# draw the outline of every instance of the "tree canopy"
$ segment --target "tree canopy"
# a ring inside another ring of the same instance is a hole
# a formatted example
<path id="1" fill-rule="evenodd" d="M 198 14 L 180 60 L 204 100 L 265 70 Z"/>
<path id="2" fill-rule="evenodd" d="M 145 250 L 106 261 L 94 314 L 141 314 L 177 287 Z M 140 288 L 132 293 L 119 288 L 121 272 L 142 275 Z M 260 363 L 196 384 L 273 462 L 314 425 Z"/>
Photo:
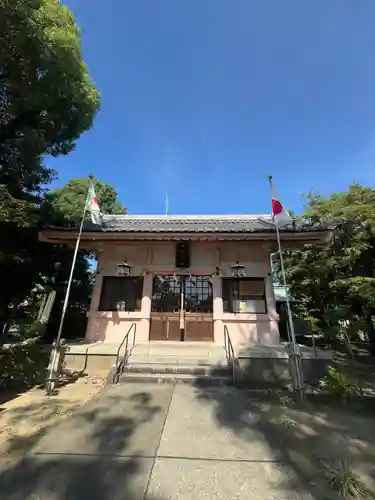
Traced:
<path id="1" fill-rule="evenodd" d="M 51 195 L 51 203 L 54 210 L 71 219 L 82 217 L 83 210 L 87 195 L 89 179 L 85 178 L 79 178 L 71 180 L 61 188 L 55 190 Z M 103 183 L 97 180 L 94 180 L 95 191 L 99 202 L 101 212 L 109 214 L 121 214 L 125 213 L 125 209 L 118 199 L 116 189 L 111 185 Z"/>
<path id="2" fill-rule="evenodd" d="M 9 222 L 16 213 L 18 221 L 25 225 L 34 220 L 35 206 L 39 201 L 44 185 L 51 181 L 55 173 L 43 165 L 43 156 L 66 154 L 72 150 L 78 137 L 91 127 L 93 119 L 99 107 L 99 95 L 90 79 L 87 69 L 82 60 L 79 31 L 68 8 L 55 0 L 0 0 L 0 158 L 1 162 L 0 175 L 1 194 L 0 221 Z"/>
<path id="3" fill-rule="evenodd" d="M 291 288 L 291 293 L 298 302 L 297 311 L 300 316 L 311 319 L 316 330 L 332 338 L 336 338 L 343 324 L 348 326 L 346 330 L 351 336 L 356 337 L 360 331 L 366 332 L 372 345 L 372 349 L 375 354 L 375 336 L 373 318 L 375 311 L 375 189 L 354 184 L 347 191 L 334 193 L 327 198 L 315 193 L 310 195 L 303 216 L 314 223 L 335 223 L 337 228 L 332 244 L 322 248 L 308 247 L 301 251 L 285 252 L 285 264 L 288 284 Z"/>
<path id="4" fill-rule="evenodd" d="M 87 69 L 82 59 L 79 30 L 69 9 L 56 0 L 0 0 L 0 230 L 0 333 L 11 312 L 28 296 L 35 282 L 51 277 L 51 259 L 61 250 L 51 248 L 47 250 L 38 240 L 38 228 L 56 217 L 58 207 L 46 209 L 49 196 L 46 190 L 56 173 L 44 165 L 44 157 L 69 154 L 82 133 L 90 129 L 99 106 L 99 94 L 91 80 Z"/>

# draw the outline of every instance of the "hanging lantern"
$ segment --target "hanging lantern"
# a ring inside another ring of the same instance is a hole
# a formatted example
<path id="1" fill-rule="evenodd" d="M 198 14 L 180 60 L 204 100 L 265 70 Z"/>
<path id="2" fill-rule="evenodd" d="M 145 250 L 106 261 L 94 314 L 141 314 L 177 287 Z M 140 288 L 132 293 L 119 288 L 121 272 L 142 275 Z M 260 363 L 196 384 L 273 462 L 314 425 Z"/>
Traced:
<path id="1" fill-rule="evenodd" d="M 125 260 L 117 265 L 117 275 L 120 276 L 128 276 L 131 274 L 131 270 L 132 266 L 129 264 L 128 263 L 126 258 Z"/>
<path id="2" fill-rule="evenodd" d="M 246 275 L 245 271 L 246 267 L 245 266 L 240 264 L 239 261 L 236 261 L 236 264 L 231 266 L 232 272 L 232 276 L 238 279 L 238 278 L 245 277 Z"/>

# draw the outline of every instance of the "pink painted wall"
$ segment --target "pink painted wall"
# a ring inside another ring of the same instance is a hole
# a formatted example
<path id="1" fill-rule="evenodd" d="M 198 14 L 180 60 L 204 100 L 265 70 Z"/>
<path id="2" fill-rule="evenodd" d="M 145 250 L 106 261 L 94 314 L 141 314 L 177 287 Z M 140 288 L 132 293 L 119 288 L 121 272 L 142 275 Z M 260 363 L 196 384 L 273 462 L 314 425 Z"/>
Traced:
<path id="1" fill-rule="evenodd" d="M 213 282 L 213 302 L 214 342 L 224 344 L 224 324 L 228 328 L 232 343 L 236 346 L 253 344 L 268 345 L 279 344 L 278 319 L 270 274 L 269 254 L 268 247 L 257 243 L 221 242 L 191 242 L 191 274 L 211 274 Z M 151 308 L 152 285 L 154 274 L 173 274 L 176 270 L 174 266 L 174 243 L 164 242 L 146 242 L 135 244 L 109 245 L 99 255 L 100 273 L 97 277 L 93 293 L 86 336 L 87 340 L 98 340 L 117 343 L 121 341 L 133 322 L 137 323 L 137 342 L 148 342 Z M 224 313 L 221 289 L 221 277 L 231 276 L 231 267 L 237 260 L 246 266 L 246 277 L 265 277 L 266 289 L 267 314 Z M 99 312 L 98 309 L 103 276 L 116 276 L 118 262 L 125 259 L 132 265 L 132 275 L 144 275 L 143 296 L 140 312 Z M 216 267 L 220 267 L 220 276 L 216 276 Z"/>
<path id="2" fill-rule="evenodd" d="M 141 305 L 141 311 L 130 312 L 108 311 L 98 311 L 102 282 L 103 274 L 99 274 L 96 280 L 89 314 L 86 338 L 91 341 L 102 341 L 115 343 L 121 342 L 131 325 L 136 322 L 136 342 L 148 342 L 149 336 L 150 319 L 151 307 L 152 285 L 153 276 L 150 274 L 144 276 L 143 289 L 143 295 Z"/>

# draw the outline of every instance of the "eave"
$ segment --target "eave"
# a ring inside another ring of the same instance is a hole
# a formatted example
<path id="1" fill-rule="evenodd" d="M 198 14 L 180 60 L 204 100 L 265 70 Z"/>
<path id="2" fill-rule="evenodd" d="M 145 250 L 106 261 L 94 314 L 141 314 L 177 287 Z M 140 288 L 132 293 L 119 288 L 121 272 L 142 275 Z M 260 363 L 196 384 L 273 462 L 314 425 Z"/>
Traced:
<path id="1" fill-rule="evenodd" d="M 91 251 L 99 248 L 101 243 L 120 244 L 134 242 L 199 241 L 213 242 L 217 241 L 226 242 L 236 241 L 247 242 L 262 242 L 277 243 L 275 231 L 266 231 L 264 232 L 228 233 L 221 233 L 217 232 L 213 233 L 154 233 L 144 232 L 140 233 L 134 232 L 108 232 L 104 233 L 96 232 L 82 232 L 80 246 Z M 326 243 L 332 239 L 332 230 L 293 231 L 280 232 L 280 238 L 284 248 L 289 249 L 294 249 L 303 248 L 304 245 L 318 245 Z M 77 239 L 79 233 L 75 230 L 46 230 L 40 231 L 39 236 L 40 241 L 53 244 L 64 244 L 69 246 L 73 246 Z"/>

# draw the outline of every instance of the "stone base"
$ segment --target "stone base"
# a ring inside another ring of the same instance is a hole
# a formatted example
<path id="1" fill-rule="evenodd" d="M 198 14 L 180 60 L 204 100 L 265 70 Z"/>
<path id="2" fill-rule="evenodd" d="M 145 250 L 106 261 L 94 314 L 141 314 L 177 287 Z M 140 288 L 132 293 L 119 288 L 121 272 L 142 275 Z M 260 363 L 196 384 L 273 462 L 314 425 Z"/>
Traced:
<path id="1" fill-rule="evenodd" d="M 237 379 L 239 387 L 279 386 L 284 386 L 292 384 L 292 378 L 293 368 L 289 352 L 289 347 L 286 343 L 275 346 L 251 346 L 241 349 L 237 354 L 238 358 L 237 367 Z M 328 367 L 332 362 L 332 353 L 313 349 L 305 346 L 299 346 L 303 376 L 304 384 L 313 384 L 326 375 Z"/>
<path id="2" fill-rule="evenodd" d="M 83 342 L 79 344 L 67 344 L 66 351 L 64 357 L 64 364 L 67 369 L 89 374 L 90 376 L 97 375 L 109 372 L 116 362 L 119 344 L 96 342 L 91 343 Z"/>

